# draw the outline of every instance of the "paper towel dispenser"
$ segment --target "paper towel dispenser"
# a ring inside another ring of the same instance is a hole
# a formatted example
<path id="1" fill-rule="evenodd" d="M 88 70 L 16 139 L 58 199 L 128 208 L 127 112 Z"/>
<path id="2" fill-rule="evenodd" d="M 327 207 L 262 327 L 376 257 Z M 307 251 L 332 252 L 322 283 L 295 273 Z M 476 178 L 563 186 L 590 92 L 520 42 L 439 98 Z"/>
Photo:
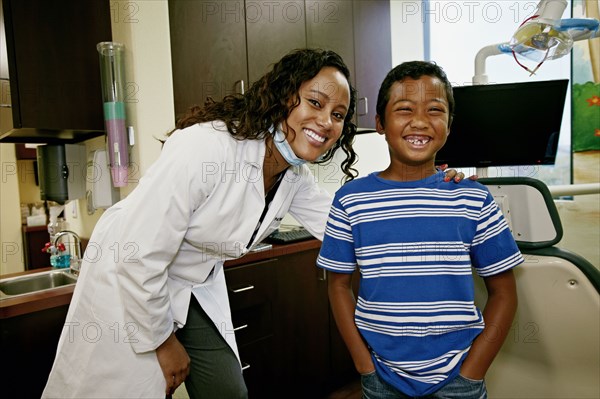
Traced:
<path id="1" fill-rule="evenodd" d="M 86 197 L 86 183 L 87 163 L 86 148 L 84 144 L 49 144 L 37 146 L 37 164 L 41 199 L 53 201 L 63 204 L 67 201 Z"/>

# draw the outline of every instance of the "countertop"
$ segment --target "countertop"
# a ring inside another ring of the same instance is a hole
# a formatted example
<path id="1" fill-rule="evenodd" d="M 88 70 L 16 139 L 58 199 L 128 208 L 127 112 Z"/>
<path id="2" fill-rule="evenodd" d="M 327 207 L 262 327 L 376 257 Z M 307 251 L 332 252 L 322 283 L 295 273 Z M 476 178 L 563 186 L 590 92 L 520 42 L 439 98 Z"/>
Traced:
<path id="1" fill-rule="evenodd" d="M 0 300 L 0 319 L 4 319 L 69 304 L 75 287 L 75 285 L 56 288 L 50 291 L 43 291 L 6 299 Z M 273 244 L 271 249 L 255 252 L 251 252 L 238 259 L 232 260 L 225 262 L 224 267 L 231 267 L 296 253 L 312 249 L 316 249 L 320 247 L 321 243 L 318 239 L 312 239 L 304 241 L 282 245 Z M 18 273 L 2 275 L 2 278 L 12 277 L 53 270 L 52 266 Z"/>

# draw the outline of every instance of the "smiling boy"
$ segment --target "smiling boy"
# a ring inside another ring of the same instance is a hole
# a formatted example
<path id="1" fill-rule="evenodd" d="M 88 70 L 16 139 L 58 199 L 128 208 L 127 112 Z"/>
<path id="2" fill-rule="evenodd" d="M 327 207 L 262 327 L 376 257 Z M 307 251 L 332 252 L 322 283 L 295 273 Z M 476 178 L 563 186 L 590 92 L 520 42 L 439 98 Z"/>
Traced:
<path id="1" fill-rule="evenodd" d="M 450 130 L 454 108 L 452 88 L 443 70 L 433 63 L 415 61 L 402 64 L 390 71 L 381 86 L 377 106 L 377 130 L 388 142 L 390 164 L 386 169 L 348 183 L 336 193 L 317 265 L 329 271 L 329 297 L 336 322 L 361 377 L 364 399 L 417 397 L 440 398 L 487 398 L 484 377 L 510 329 L 517 305 L 516 287 L 512 269 L 523 260 L 505 220 L 488 190 L 477 182 L 466 180 L 458 185 L 447 181 L 435 167 L 435 155 L 445 143 Z M 482 313 L 475 305 L 472 267 L 484 279 L 489 299 Z M 357 303 L 351 289 L 351 275 L 357 266 L 360 272 L 360 288 Z"/>

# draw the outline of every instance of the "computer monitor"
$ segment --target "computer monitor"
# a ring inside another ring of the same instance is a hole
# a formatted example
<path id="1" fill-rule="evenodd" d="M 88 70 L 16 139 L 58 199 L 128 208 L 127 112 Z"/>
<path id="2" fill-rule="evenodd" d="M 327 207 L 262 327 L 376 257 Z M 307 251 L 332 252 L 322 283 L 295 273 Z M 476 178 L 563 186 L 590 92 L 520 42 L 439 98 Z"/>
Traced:
<path id="1" fill-rule="evenodd" d="M 436 155 L 436 164 L 447 164 L 451 167 L 477 167 L 554 164 L 555 160 L 566 95 L 568 79 L 558 80 L 454 87 L 455 107 L 454 118 L 446 144 Z"/>

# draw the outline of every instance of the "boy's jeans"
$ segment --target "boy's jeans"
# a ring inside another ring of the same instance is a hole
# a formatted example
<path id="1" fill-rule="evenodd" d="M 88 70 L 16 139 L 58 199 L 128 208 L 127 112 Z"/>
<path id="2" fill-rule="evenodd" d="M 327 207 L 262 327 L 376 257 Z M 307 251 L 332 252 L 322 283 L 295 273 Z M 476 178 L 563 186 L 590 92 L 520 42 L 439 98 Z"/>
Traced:
<path id="1" fill-rule="evenodd" d="M 439 390 L 431 394 L 419 398 L 436 399 L 487 399 L 487 393 L 484 380 L 474 380 L 468 379 L 459 375 Z M 399 391 L 378 377 L 375 371 L 372 373 L 361 376 L 361 382 L 363 393 L 362 399 L 407 399 L 411 397 L 404 394 Z"/>

